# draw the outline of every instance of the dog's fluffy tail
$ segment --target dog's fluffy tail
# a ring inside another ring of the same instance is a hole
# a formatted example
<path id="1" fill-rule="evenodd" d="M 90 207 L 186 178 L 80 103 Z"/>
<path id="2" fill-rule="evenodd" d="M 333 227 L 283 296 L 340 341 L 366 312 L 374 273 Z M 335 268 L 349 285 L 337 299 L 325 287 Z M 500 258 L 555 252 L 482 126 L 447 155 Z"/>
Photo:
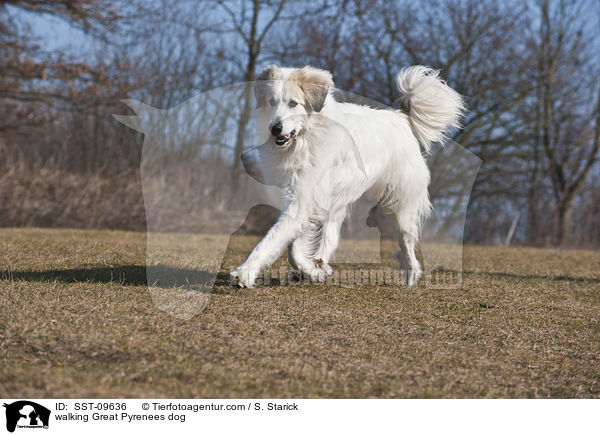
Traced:
<path id="1" fill-rule="evenodd" d="M 460 120 L 466 109 L 462 96 L 447 85 L 439 76 L 439 71 L 423 66 L 414 66 L 401 70 L 398 74 L 396 80 L 400 95 L 400 106 L 408 114 L 413 132 L 428 154 L 433 142 L 442 142 L 446 139 L 445 132 L 452 127 L 460 127 Z"/>

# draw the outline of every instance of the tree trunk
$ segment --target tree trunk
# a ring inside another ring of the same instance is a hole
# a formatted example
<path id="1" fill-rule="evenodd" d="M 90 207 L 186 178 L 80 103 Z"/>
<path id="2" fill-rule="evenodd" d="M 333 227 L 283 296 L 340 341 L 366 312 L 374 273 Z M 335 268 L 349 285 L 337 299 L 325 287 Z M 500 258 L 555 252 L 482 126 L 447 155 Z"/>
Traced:
<path id="1" fill-rule="evenodd" d="M 248 61 L 245 75 L 246 87 L 244 92 L 242 105 L 243 107 L 239 121 L 232 170 L 232 195 L 237 193 L 242 172 L 240 156 L 244 149 L 244 138 L 252 107 L 252 84 L 256 77 L 255 69 L 260 49 L 257 39 L 257 35 L 258 17 L 260 9 L 260 2 L 256 0 L 253 3 L 253 12 L 250 33 L 249 37 L 247 41 L 248 47 Z"/>
<path id="2" fill-rule="evenodd" d="M 242 110 L 238 124 L 237 136 L 234 153 L 234 159 L 232 169 L 232 175 L 231 184 L 233 193 L 237 192 L 241 176 L 243 171 L 242 169 L 240 156 L 244 149 L 244 139 L 246 130 L 250 116 L 250 112 L 252 109 L 252 81 L 255 79 L 253 78 L 246 83 L 246 87 L 243 95 Z"/>
<path id="3" fill-rule="evenodd" d="M 572 201 L 568 201 L 559 205 L 557 212 L 557 224 L 558 246 L 564 248 L 569 246 L 570 242 L 571 229 L 572 211 Z"/>

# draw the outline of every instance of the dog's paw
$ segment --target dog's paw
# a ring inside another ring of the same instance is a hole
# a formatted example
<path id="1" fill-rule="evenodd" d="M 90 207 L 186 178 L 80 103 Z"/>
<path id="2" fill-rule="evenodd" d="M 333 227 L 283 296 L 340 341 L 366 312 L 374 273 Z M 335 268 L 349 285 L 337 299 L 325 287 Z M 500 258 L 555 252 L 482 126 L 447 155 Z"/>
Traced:
<path id="1" fill-rule="evenodd" d="M 326 280 L 327 275 L 326 271 L 321 268 L 317 267 L 316 267 L 307 273 L 312 283 L 324 283 Z"/>
<path id="2" fill-rule="evenodd" d="M 329 264 L 325 263 L 322 266 L 322 268 L 327 276 L 331 276 L 333 273 L 333 269 Z"/>
<path id="3" fill-rule="evenodd" d="M 333 270 L 331 266 L 323 260 L 319 258 L 319 259 L 314 260 L 314 265 L 316 269 L 322 269 L 326 276 L 330 276 L 333 274 Z M 313 271 L 313 273 L 317 273 L 318 275 L 318 272 Z"/>
<path id="4" fill-rule="evenodd" d="M 231 285 L 236 286 L 242 288 L 252 288 L 255 286 L 256 280 L 260 272 L 260 269 L 252 269 L 242 266 L 241 266 L 236 269 L 230 273 L 230 281 Z"/>
<path id="5" fill-rule="evenodd" d="M 417 285 L 418 281 L 422 274 L 421 270 L 419 269 L 405 269 L 400 271 L 401 275 L 402 283 L 407 286 L 412 286 Z"/>

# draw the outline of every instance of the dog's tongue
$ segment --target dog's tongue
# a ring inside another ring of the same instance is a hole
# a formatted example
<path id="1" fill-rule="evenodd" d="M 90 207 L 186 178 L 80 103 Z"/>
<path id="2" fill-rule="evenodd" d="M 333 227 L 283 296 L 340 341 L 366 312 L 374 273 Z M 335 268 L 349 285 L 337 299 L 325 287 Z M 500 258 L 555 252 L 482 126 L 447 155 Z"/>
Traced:
<path id="1" fill-rule="evenodd" d="M 290 138 L 291 134 L 285 134 L 287 135 L 283 135 L 278 138 L 280 139 L 284 139 L 286 140 Z"/>

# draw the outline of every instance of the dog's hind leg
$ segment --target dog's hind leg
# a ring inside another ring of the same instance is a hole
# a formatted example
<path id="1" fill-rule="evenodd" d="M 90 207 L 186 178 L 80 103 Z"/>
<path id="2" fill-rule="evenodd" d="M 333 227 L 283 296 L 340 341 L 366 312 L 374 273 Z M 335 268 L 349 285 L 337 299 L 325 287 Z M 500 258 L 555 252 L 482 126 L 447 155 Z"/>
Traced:
<path id="1" fill-rule="evenodd" d="M 400 238 L 399 242 L 400 250 L 395 257 L 399 262 L 403 277 L 404 283 L 409 286 L 415 285 L 422 274 L 422 270 L 415 254 L 415 249 L 418 242 L 418 237 L 415 236 L 414 230 L 410 229 L 405 230 L 401 230 Z"/>
<path id="2" fill-rule="evenodd" d="M 426 216 L 430 208 L 430 204 L 426 195 L 418 208 L 408 208 L 394 211 L 392 215 L 395 219 L 400 234 L 399 241 L 400 251 L 393 255 L 399 263 L 403 278 L 404 283 L 410 286 L 415 285 L 422 274 L 422 268 L 415 254 L 415 250 L 419 240 L 420 228 L 422 219 Z"/>

